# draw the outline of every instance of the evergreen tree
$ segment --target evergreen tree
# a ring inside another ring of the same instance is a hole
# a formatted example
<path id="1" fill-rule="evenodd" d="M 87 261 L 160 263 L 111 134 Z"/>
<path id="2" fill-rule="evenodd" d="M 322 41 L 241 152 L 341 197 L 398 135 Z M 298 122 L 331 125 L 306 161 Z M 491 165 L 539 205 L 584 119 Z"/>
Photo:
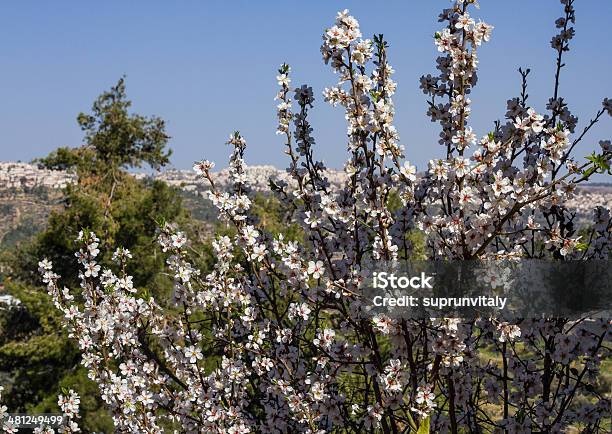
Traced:
<path id="1" fill-rule="evenodd" d="M 74 148 L 62 147 L 37 162 L 45 168 L 74 171 L 78 177 L 77 183 L 66 188 L 64 206 L 50 216 L 46 229 L 11 254 L 9 278 L 5 281 L 7 292 L 22 300 L 21 308 L 4 313 L 0 321 L 0 371 L 8 372 L 9 384 L 5 400 L 11 411 L 51 411 L 56 408 L 56 396 L 61 387 L 70 387 L 89 397 L 84 408 L 87 430 L 108 432 L 113 429 L 108 416 L 102 409 L 96 386 L 88 380 L 79 364 L 78 352 L 59 325 L 58 316 L 37 276 L 38 261 L 45 257 L 51 259 L 65 279 L 61 283 L 69 288 L 78 288 L 78 265 L 74 240 L 82 229 L 91 230 L 101 235 L 105 242 L 100 247 L 102 264 L 109 265 L 115 247 L 121 246 L 130 250 L 139 261 L 129 267 L 129 273 L 134 276 L 134 287 L 150 293 L 160 300 L 171 287 L 171 278 L 160 272 L 164 264 L 163 256 L 155 254 L 156 229 L 160 220 L 177 222 L 195 232 L 199 229 L 181 205 L 181 198 L 176 190 L 159 181 L 138 180 L 128 173 L 130 169 L 146 166 L 157 170 L 169 162 L 168 137 L 163 119 L 130 113 L 131 102 L 126 97 L 124 78 L 96 99 L 90 114 L 80 113 L 76 119 L 84 133 L 84 145 Z"/>

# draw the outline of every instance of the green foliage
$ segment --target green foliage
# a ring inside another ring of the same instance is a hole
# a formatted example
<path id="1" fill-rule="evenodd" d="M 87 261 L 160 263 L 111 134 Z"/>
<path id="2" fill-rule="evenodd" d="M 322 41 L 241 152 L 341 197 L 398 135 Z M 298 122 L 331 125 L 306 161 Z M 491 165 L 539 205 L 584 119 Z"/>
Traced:
<path id="1" fill-rule="evenodd" d="M 163 273 L 165 257 L 161 255 L 156 242 L 157 221 L 177 222 L 194 241 L 196 250 L 206 252 L 197 258 L 195 265 L 206 271 L 212 261 L 211 252 L 199 244 L 204 242 L 202 225 L 194 222 L 184 208 L 178 191 L 159 181 L 137 180 L 124 169 L 147 164 L 154 168 L 166 165 L 170 152 L 165 149 L 168 138 L 162 119 L 127 113 L 131 103 L 126 99 L 124 82 L 122 78 L 117 85 L 94 101 L 91 115 L 80 114 L 77 121 L 85 133 L 84 145 L 78 148 L 60 148 L 39 161 L 41 165 L 54 169 L 71 169 L 77 172 L 78 182 L 65 190 L 63 207 L 51 213 L 45 229 L 26 243 L 22 243 L 10 253 L 6 291 L 22 300 L 22 308 L 5 313 L 0 331 L 0 370 L 8 374 L 8 386 L 4 398 L 10 411 L 57 411 L 57 395 L 63 387 L 72 388 L 82 396 L 83 417 L 87 431 L 112 432 L 111 420 L 100 399 L 96 385 L 87 378 L 76 347 L 63 330 L 58 313 L 40 283 L 37 262 L 45 257 L 53 261 L 54 271 L 63 276 L 59 284 L 79 292 L 79 266 L 74 253 L 78 249 L 74 241 L 81 229 L 94 231 L 101 239 L 99 262 L 103 267 L 111 267 L 114 248 L 121 246 L 131 250 L 134 259 L 128 264 L 126 272 L 134 277 L 134 285 L 140 292 L 151 294 L 161 301 L 172 288 L 172 279 Z"/>
<path id="2" fill-rule="evenodd" d="M 400 257 L 410 260 L 416 261 L 421 260 L 425 260 L 427 257 L 425 249 L 425 237 L 423 233 L 417 229 L 414 229 L 407 232 L 404 244 L 399 246 L 400 250 Z M 398 211 L 403 206 L 399 195 L 396 191 L 392 191 L 387 199 L 387 208 L 392 212 Z"/>
<path id="3" fill-rule="evenodd" d="M 33 283 L 38 283 L 37 264 L 43 256 L 53 261 L 56 272 L 62 276 L 61 284 L 73 288 L 78 287 L 78 265 L 73 253 L 77 250 L 74 240 L 81 229 L 93 230 L 102 239 L 100 264 L 108 266 L 115 247 L 120 246 L 130 249 L 140 262 L 127 271 L 134 273 L 135 287 L 147 286 L 155 295 L 170 285 L 168 281 L 160 282 L 157 276 L 163 265 L 163 258 L 149 254 L 155 250 L 156 219 L 181 222 L 189 219 L 181 204 L 181 199 L 175 190 L 161 182 L 146 183 L 135 179 L 123 169 L 149 164 L 153 169 L 167 164 L 170 151 L 165 150 L 168 139 L 162 119 L 128 113 L 131 103 L 126 97 L 125 84 L 123 77 L 114 87 L 100 95 L 94 103 L 91 114 L 79 113 L 78 122 L 85 134 L 84 145 L 78 148 L 60 148 L 38 162 L 50 169 L 75 169 L 78 175 L 78 182 L 66 189 L 64 209 L 51 214 L 46 230 L 37 235 L 29 245 L 17 250 L 11 265 L 16 278 Z"/>
<path id="4" fill-rule="evenodd" d="M 92 163 L 100 173 L 118 168 L 140 167 L 145 163 L 156 169 L 168 164 L 171 151 L 165 149 L 169 138 L 165 131 L 165 122 L 159 117 L 146 117 L 136 114 L 130 114 L 131 101 L 126 99 L 125 79 L 121 78 L 115 86 L 100 95 L 94 103 L 91 114 L 80 113 L 77 118 L 77 122 L 85 134 L 84 140 L 85 145 L 79 148 L 60 148 L 45 158 L 38 160 L 43 167 L 54 169 L 65 169 L 76 168 L 78 173 L 92 170 Z"/>
<path id="5" fill-rule="evenodd" d="M 100 264 L 109 266 L 114 248 L 118 246 L 128 247 L 139 262 L 127 270 L 134 274 L 134 282 L 136 287 L 147 286 L 154 292 L 159 292 L 164 284 L 156 281 L 158 272 L 163 266 L 163 260 L 160 255 L 150 254 L 157 251 L 155 243 L 156 229 L 156 219 L 162 217 L 168 221 L 187 221 L 189 217 L 182 207 L 180 198 L 174 189 L 161 182 L 154 182 L 149 185 L 136 180 L 128 175 L 122 175 L 121 181 L 116 184 L 112 200 L 108 205 L 105 191 L 81 190 L 77 188 L 69 188 L 67 192 L 67 202 L 64 209 L 51 214 L 46 229 L 37 235 L 32 242 L 16 251 L 11 265 L 14 277 L 33 283 L 38 282 L 37 264 L 40 259 L 46 257 L 53 261 L 56 270 L 62 277 L 62 285 L 73 288 L 78 287 L 78 265 L 74 253 L 77 249 L 74 241 L 81 229 L 86 228 L 95 232 L 104 240 L 101 250 Z"/>
<path id="6" fill-rule="evenodd" d="M 27 403 L 40 401 L 54 385 L 66 366 L 73 366 L 78 359 L 78 351 L 69 341 L 61 326 L 60 315 L 44 292 L 32 286 L 6 281 L 5 291 L 21 301 L 21 307 L 0 311 L 0 370 L 11 373 L 11 385 L 4 397 L 6 405 L 11 409 L 25 409 Z"/>
<path id="7" fill-rule="evenodd" d="M 583 174 L 586 178 L 595 173 L 600 174 L 606 174 L 612 175 L 612 172 L 610 164 L 610 155 L 606 153 L 600 154 L 593 153 L 585 158 L 591 163 L 583 172 Z"/>
<path id="8" fill-rule="evenodd" d="M 7 247 L 16 246 L 20 241 L 28 239 L 36 235 L 42 228 L 35 219 L 34 216 L 24 216 L 17 226 L 10 228 L 1 239 L 2 246 Z"/>
<path id="9" fill-rule="evenodd" d="M 426 417 L 421 423 L 417 431 L 417 434 L 429 434 L 430 432 L 430 417 Z"/>
<path id="10" fill-rule="evenodd" d="M 290 224 L 284 220 L 284 212 L 281 202 L 273 196 L 259 193 L 255 197 L 252 205 L 254 214 L 256 215 L 262 225 L 272 234 L 276 236 L 282 233 L 287 240 L 292 240 L 303 241 L 303 234 L 301 228 L 295 223 Z"/>
<path id="11" fill-rule="evenodd" d="M 197 220 L 204 222 L 212 222 L 217 221 L 217 210 L 213 205 L 211 201 L 201 196 L 194 192 L 180 190 L 179 193 L 182 199 L 183 206 L 188 209 L 192 217 Z"/>
<path id="12" fill-rule="evenodd" d="M 392 190 L 387 198 L 387 206 L 390 212 L 395 212 L 399 210 L 402 206 L 401 198 L 400 197 L 397 191 L 393 190 L 393 192 Z"/>
<path id="13" fill-rule="evenodd" d="M 85 432 L 112 432 L 112 418 L 103 408 L 96 384 L 88 379 L 85 368 L 78 366 L 79 356 L 78 350 L 68 339 L 62 326 L 59 312 L 53 307 L 49 297 L 38 288 L 9 281 L 6 286 L 6 292 L 20 300 L 20 308 L 0 311 L 0 371 L 11 373 L 3 404 L 12 409 L 34 414 L 49 412 L 56 413 L 60 411 L 57 401 L 57 396 L 63 387 L 71 388 L 78 392 L 82 399 L 81 410 Z"/>
<path id="14" fill-rule="evenodd" d="M 114 426 L 110 413 L 103 408 L 103 403 L 100 397 L 97 384 L 87 378 L 87 371 L 83 366 L 79 366 L 64 375 L 58 385 L 54 386 L 53 392 L 49 394 L 41 401 L 34 405 L 27 405 L 26 410 L 29 414 L 52 413 L 56 413 L 60 410 L 57 404 L 57 396 L 64 390 L 73 390 L 78 391 L 81 399 L 80 406 L 80 411 L 81 415 L 80 424 L 81 429 L 85 432 L 96 432 L 109 433 L 114 432 Z"/>
<path id="15" fill-rule="evenodd" d="M 425 239 L 424 233 L 417 229 L 413 229 L 406 234 L 406 238 L 409 244 L 412 248 L 408 259 L 415 261 L 422 261 L 427 259 Z"/>
<path id="16" fill-rule="evenodd" d="M 46 157 L 34 161 L 39 163 L 39 165 L 48 169 L 66 171 L 74 168 L 78 166 L 85 153 L 84 148 L 75 148 L 61 147 L 51 153 Z"/>

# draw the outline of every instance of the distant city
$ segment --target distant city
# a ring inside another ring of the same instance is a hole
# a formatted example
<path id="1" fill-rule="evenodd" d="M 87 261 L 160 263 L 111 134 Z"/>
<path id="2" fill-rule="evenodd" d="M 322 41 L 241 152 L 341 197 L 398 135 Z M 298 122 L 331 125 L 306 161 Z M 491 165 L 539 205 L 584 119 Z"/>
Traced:
<path id="1" fill-rule="evenodd" d="M 39 187 L 51 189 L 61 189 L 76 181 L 76 175 L 68 172 L 43 169 L 34 164 L 18 162 L 0 162 L 0 191 L 7 190 L 26 190 Z M 612 209 L 612 184 L 588 184 L 580 186 L 578 193 L 567 204 L 568 208 L 576 210 L 580 219 L 590 217 L 595 206 L 600 205 Z M 209 189 L 208 182 L 199 178 L 193 170 L 187 170 L 170 169 L 161 172 L 152 174 L 134 173 L 134 176 L 141 179 L 148 178 L 159 180 L 188 192 L 201 195 Z M 268 165 L 254 166 L 246 166 L 246 174 L 248 183 L 254 191 L 261 192 L 269 191 L 269 179 L 276 181 L 283 181 L 291 184 L 292 180 L 286 171 Z M 230 187 L 231 182 L 228 168 L 213 173 L 213 178 L 217 186 L 222 190 Z M 345 176 L 343 171 L 329 169 L 326 174 L 332 187 L 338 187 L 342 185 Z"/>
<path id="2" fill-rule="evenodd" d="M 38 187 L 61 189 L 76 181 L 76 175 L 68 172 L 43 169 L 34 164 L 18 162 L 0 162 L 0 190 L 17 189 L 30 189 Z M 168 184 L 189 192 L 202 192 L 209 189 L 208 181 L 200 179 L 193 170 L 168 169 L 160 172 L 151 174 L 139 173 L 132 173 L 135 177 L 140 179 L 149 178 L 162 181 Z M 247 166 L 245 170 L 248 184 L 254 190 L 260 192 L 269 191 L 269 179 L 276 181 L 283 181 L 291 184 L 292 180 L 287 172 L 269 165 Z M 223 190 L 229 188 L 231 184 L 229 168 L 213 172 L 213 178 L 217 187 Z M 340 186 L 344 178 L 344 172 L 336 170 L 327 170 L 326 174 L 332 186 Z"/>
<path id="3" fill-rule="evenodd" d="M 41 169 L 36 165 L 18 162 L 0 162 L 0 190 L 19 189 L 30 189 L 38 187 L 43 187 L 57 189 L 65 188 L 67 185 L 76 181 L 76 175 L 67 172 Z"/>

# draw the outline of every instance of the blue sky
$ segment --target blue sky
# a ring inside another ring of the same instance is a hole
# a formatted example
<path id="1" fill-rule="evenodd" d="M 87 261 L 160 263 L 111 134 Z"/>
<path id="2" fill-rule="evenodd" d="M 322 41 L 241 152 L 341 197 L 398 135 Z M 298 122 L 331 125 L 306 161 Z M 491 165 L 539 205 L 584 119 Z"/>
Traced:
<path id="1" fill-rule="evenodd" d="M 79 111 L 88 111 L 94 98 L 124 74 L 134 110 L 145 115 L 154 114 L 166 119 L 174 167 L 187 168 L 195 159 L 208 158 L 224 167 L 229 151 L 223 144 L 231 131 L 239 129 L 248 140 L 247 163 L 286 166 L 281 138 L 275 134 L 275 70 L 282 61 L 293 67 L 293 84 L 309 83 L 314 88 L 316 100 L 312 118 L 317 144 L 317 154 L 332 167 L 341 167 L 345 159 L 345 126 L 342 110 L 328 106 L 321 98 L 322 88 L 334 84 L 337 78 L 322 61 L 319 52 L 322 30 L 333 22 L 336 10 L 348 8 L 360 21 L 364 36 L 383 32 L 390 43 L 390 62 L 397 71 L 396 122 L 409 159 L 422 168 L 430 158 L 442 155 L 437 140 L 438 128 L 425 117 L 425 98 L 418 88 L 418 77 L 433 71 L 437 54 L 431 37 L 438 28 L 437 13 L 451 3 L 445 0 L 364 2 L 360 1 L 136 1 L 93 2 L 73 1 L 4 1 L 0 6 L 1 71 L 0 90 L 0 160 L 30 160 L 63 145 L 77 146 L 83 138 L 75 120 Z M 492 40 L 480 50 L 479 83 L 472 96 L 473 108 L 472 124 L 479 136 L 490 130 L 493 121 L 504 116 L 506 100 L 519 92 L 518 66 L 531 67 L 530 104 L 541 111 L 552 92 L 555 54 L 548 44 L 554 32 L 554 20 L 561 15 L 561 5 L 556 0 L 525 0 L 503 1 L 482 0 L 477 16 L 495 26 Z M 560 90 L 583 125 L 601 105 L 602 97 L 612 97 L 610 75 L 612 64 L 608 40 L 612 7 L 611 0 L 577 1 L 577 34 L 567 57 Z M 606 116 L 577 150 L 583 155 L 596 148 L 598 140 L 612 137 L 612 121 Z"/>

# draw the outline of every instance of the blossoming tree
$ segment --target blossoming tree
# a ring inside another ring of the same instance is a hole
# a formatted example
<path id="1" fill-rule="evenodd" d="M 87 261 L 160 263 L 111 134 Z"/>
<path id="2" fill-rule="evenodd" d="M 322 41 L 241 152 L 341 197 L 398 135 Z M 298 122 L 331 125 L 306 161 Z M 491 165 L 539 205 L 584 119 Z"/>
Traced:
<path id="1" fill-rule="evenodd" d="M 175 280 L 173 312 L 164 311 L 151 295 L 135 289 L 125 271 L 130 252 L 116 250 L 117 270 L 103 269 L 97 264 L 99 238 L 87 231 L 80 233 L 81 291 L 78 295 L 57 285 L 58 277 L 47 260 L 40 261 L 40 270 L 73 338 L 78 341 L 90 377 L 98 383 L 119 432 L 160 432 L 175 429 L 186 432 L 268 433 L 379 432 L 561 432 L 575 425 L 589 433 L 608 430 L 610 401 L 597 386 L 601 361 L 610 355 L 610 324 L 608 320 L 526 319 L 512 323 L 491 319 L 464 320 L 448 318 L 403 320 L 367 315 L 361 294 L 362 266 L 368 261 L 408 261 L 414 248 L 407 234 L 416 229 L 424 234 L 428 259 L 480 260 L 524 258 L 583 260 L 608 258 L 612 238 L 610 210 L 599 207 L 594 210 L 595 223 L 581 239 L 565 204 L 579 184 L 608 169 L 612 153 L 608 141 L 584 162 L 572 155 L 575 147 L 605 114 L 612 115 L 612 102 L 608 99 L 581 131 L 558 90 L 564 55 L 574 34 L 574 0 L 562 0 L 564 15 L 555 22 L 560 33 L 551 40 L 557 55 L 554 94 L 541 114 L 529 106 L 527 92 L 528 70 L 521 70 L 521 95 L 508 101 L 507 116 L 479 139 L 470 126 L 471 92 L 477 82 L 478 48 L 490 39 L 493 27 L 470 16 L 474 1 L 459 0 L 439 15 L 444 27 L 435 36 L 438 74 L 421 77 L 421 87 L 428 99 L 428 117 L 440 124 L 441 158 L 432 159 L 422 175 L 408 162 L 394 123 L 394 82 L 383 35 L 363 40 L 357 20 L 343 10 L 323 35 L 322 58 L 339 76 L 338 84 L 325 90 L 324 99 L 346 111 L 348 160 L 345 166 L 346 182 L 340 190 L 332 189 L 314 152 L 314 140 L 308 116 L 315 100 L 311 87 L 292 88 L 288 64 L 278 69 L 278 133 L 284 138 L 293 184 L 271 183 L 271 188 L 284 205 L 287 220 L 301 224 L 304 236 L 302 242 L 267 233 L 251 211 L 251 196 L 244 174 L 245 140 L 238 132 L 230 136 L 233 190 L 225 193 L 216 188 L 208 161 L 197 162 L 194 168 L 211 185 L 210 199 L 233 232 L 213 240 L 217 263 L 207 275 L 194 267 L 189 242 L 179 228 L 167 223 L 160 228 L 159 241 Z M 390 207 L 391 196 L 400 197 L 402 206 Z"/>

